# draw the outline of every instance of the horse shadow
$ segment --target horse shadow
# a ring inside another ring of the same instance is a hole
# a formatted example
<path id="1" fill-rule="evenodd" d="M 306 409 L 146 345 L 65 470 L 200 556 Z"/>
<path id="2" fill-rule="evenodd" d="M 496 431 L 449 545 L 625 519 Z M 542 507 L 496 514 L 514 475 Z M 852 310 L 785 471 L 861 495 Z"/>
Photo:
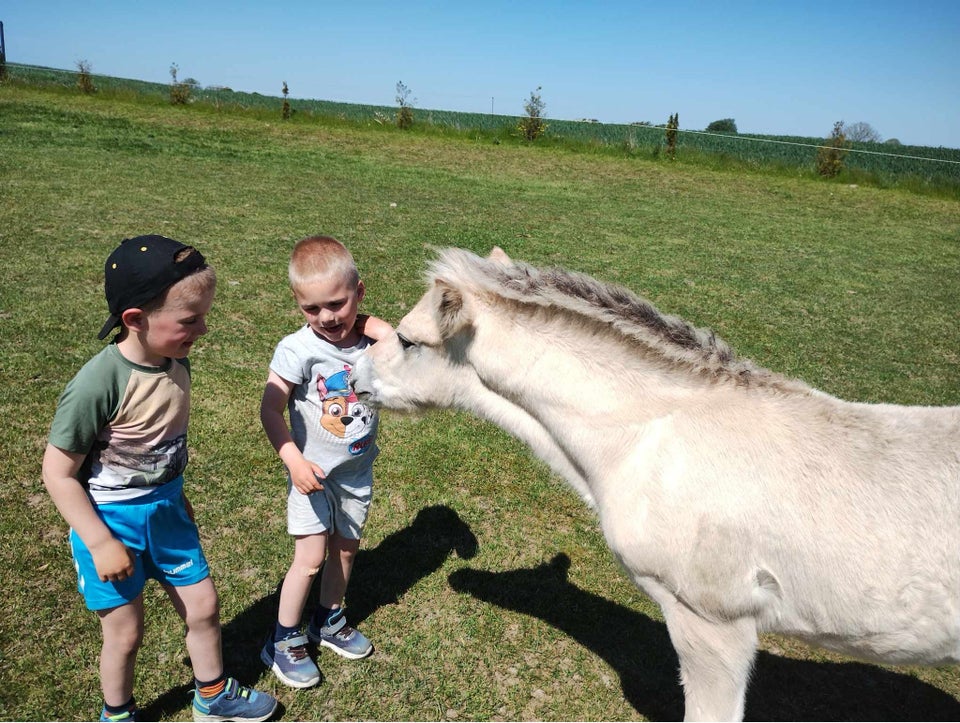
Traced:
<path id="1" fill-rule="evenodd" d="M 478 547 L 477 539 L 468 526 L 453 509 L 445 506 L 432 506 L 421 509 L 408 526 L 389 535 L 372 550 L 361 549 L 356 557 L 345 602 L 349 608 L 351 624 L 358 625 L 382 606 L 394 604 L 414 585 L 440 568 L 452 553 L 465 560 L 474 557 Z M 245 684 L 257 680 L 264 671 L 259 655 L 264 641 L 276 622 L 281 579 L 273 591 L 256 601 L 222 627 L 223 658 L 230 674 Z M 139 710 L 138 718 L 142 720 L 158 720 L 176 715 L 191 696 L 192 683 L 170 689 Z M 315 583 L 305 609 L 309 613 L 317 603 L 320 585 Z"/>
<path id="2" fill-rule="evenodd" d="M 464 567 L 448 576 L 452 588 L 498 606 L 538 618 L 559 629 L 606 661 L 618 673 L 625 699 L 641 715 L 652 720 L 682 720 L 684 711 L 682 690 L 679 683 L 679 665 L 665 625 L 645 615 L 581 589 L 567 580 L 570 559 L 562 552 L 546 563 L 534 568 L 496 573 Z M 747 695 L 746 716 L 748 720 L 836 721 L 881 720 L 960 720 L 960 703 L 954 697 L 911 676 L 864 663 L 811 662 L 786 658 L 760 651 Z"/>

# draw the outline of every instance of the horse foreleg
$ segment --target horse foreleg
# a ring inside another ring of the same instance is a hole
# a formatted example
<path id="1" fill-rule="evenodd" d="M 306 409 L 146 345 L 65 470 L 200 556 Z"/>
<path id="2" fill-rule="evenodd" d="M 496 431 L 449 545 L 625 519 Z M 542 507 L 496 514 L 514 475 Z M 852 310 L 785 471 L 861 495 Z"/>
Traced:
<path id="1" fill-rule="evenodd" d="M 743 719 L 747 685 L 756 653 L 758 638 L 755 621 L 749 617 L 732 621 L 716 622 L 705 619 L 679 601 L 663 606 L 664 613 L 670 637 L 680 660 L 680 675 L 685 697 L 685 720 L 738 721 Z"/>

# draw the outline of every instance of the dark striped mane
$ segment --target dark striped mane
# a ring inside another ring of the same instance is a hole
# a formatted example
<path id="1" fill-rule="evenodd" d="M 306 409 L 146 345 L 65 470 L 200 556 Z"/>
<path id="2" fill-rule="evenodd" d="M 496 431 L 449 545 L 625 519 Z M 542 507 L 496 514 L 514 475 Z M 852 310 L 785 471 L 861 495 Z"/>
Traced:
<path id="1" fill-rule="evenodd" d="M 607 327 L 670 362 L 702 375 L 736 380 L 743 385 L 760 382 L 804 386 L 799 382 L 793 383 L 744 359 L 739 359 L 731 347 L 710 330 L 696 327 L 678 317 L 662 313 L 651 303 L 623 287 L 601 282 L 584 274 L 557 268 L 536 268 L 521 262 L 504 263 L 479 257 L 463 249 L 444 249 L 431 267 L 429 275 L 517 303 L 563 310 L 576 316 L 584 323 Z"/>

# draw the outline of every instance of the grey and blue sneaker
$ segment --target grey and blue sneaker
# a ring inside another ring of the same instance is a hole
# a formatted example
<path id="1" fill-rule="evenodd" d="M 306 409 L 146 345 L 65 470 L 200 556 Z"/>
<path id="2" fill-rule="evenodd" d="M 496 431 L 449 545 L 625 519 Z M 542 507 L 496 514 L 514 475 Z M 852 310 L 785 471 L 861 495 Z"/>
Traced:
<path id="1" fill-rule="evenodd" d="M 307 637 L 315 643 L 329 648 L 342 657 L 356 659 L 367 657 L 374 650 L 371 642 L 359 631 L 347 624 L 343 608 L 339 608 L 332 611 L 324 624 L 318 627 L 312 619 L 307 629 Z"/>
<path id="2" fill-rule="evenodd" d="M 317 685 L 322 678 L 319 669 L 311 658 L 307 649 L 308 638 L 301 633 L 296 633 L 280 641 L 274 641 L 272 634 L 268 639 L 261 652 L 260 658 L 284 684 L 296 688 L 307 688 Z"/>
<path id="3" fill-rule="evenodd" d="M 193 705 L 193 721 L 265 721 L 273 714 L 277 706 L 277 701 L 272 696 L 241 685 L 234 678 L 228 677 L 226 683 L 226 687 L 220 694 L 210 699 L 204 698 L 195 690 Z"/>

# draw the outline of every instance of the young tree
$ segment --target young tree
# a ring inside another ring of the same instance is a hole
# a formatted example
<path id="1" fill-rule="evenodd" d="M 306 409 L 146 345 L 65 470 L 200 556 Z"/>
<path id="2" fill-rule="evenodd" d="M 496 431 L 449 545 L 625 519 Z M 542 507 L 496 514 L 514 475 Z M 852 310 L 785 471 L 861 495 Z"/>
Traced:
<path id="1" fill-rule="evenodd" d="M 291 108 L 287 98 L 289 92 L 288 87 L 286 81 L 283 81 L 282 86 L 283 103 L 282 106 L 282 118 L 286 120 L 290 118 L 292 114 Z"/>
<path id="2" fill-rule="evenodd" d="M 170 102 L 175 105 L 182 104 L 187 104 L 190 99 L 191 91 L 191 86 L 185 82 L 179 82 L 177 78 L 179 68 L 176 63 L 172 63 L 170 69 L 171 80 L 170 95 Z"/>
<path id="3" fill-rule="evenodd" d="M 76 64 L 78 69 L 77 82 L 77 86 L 83 93 L 88 94 L 94 93 L 96 89 L 93 82 L 91 71 L 92 67 L 89 61 L 85 60 L 79 60 Z"/>
<path id="4" fill-rule="evenodd" d="M 401 129 L 407 129 L 412 127 L 414 120 L 413 109 L 416 99 L 412 101 L 409 98 L 411 90 L 401 81 L 398 81 L 396 88 L 396 101 L 398 105 L 397 116 L 396 114 L 397 126 Z"/>
<path id="5" fill-rule="evenodd" d="M 666 128 L 666 152 L 671 159 L 674 157 L 676 148 L 677 135 L 677 131 L 679 127 L 678 117 L 678 113 L 674 113 L 669 118 Z"/>
<path id="6" fill-rule="evenodd" d="M 843 167 L 843 162 L 848 150 L 843 121 L 837 121 L 830 136 L 826 141 L 826 145 L 819 148 L 816 161 L 817 170 L 820 175 L 826 177 L 834 177 L 839 174 Z"/>
<path id="7" fill-rule="evenodd" d="M 526 140 L 531 141 L 535 140 L 545 133 L 547 127 L 544 118 L 545 105 L 540 94 L 541 88 L 538 86 L 536 90 L 531 92 L 529 99 L 524 104 L 524 109 L 526 116 L 521 118 L 518 129 L 523 135 Z"/>

